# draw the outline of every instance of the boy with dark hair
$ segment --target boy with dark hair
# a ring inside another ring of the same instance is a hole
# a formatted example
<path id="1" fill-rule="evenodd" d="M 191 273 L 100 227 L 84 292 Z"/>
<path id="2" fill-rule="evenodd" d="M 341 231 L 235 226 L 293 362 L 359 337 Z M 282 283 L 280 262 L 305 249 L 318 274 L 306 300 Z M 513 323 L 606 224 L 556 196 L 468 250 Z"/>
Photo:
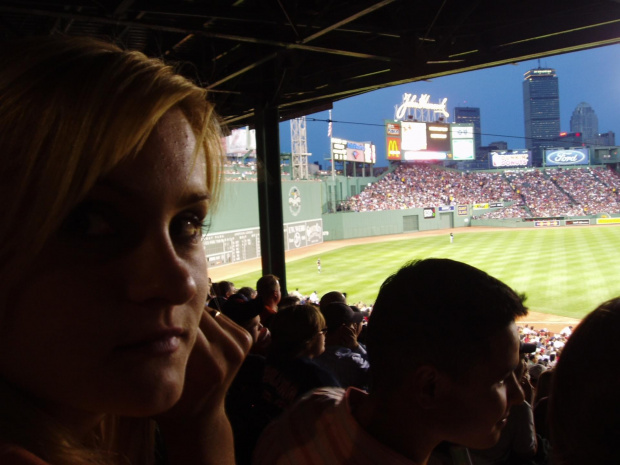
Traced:
<path id="1" fill-rule="evenodd" d="M 407 264 L 383 283 L 369 320 L 367 346 L 371 370 L 371 387 L 368 393 L 355 389 L 321 389 L 309 394 L 269 427 L 261 438 L 255 454 L 255 464 L 295 463 L 300 465 L 319 463 L 342 464 L 427 464 L 434 449 L 444 442 L 472 448 L 488 448 L 497 442 L 512 405 L 523 402 L 523 393 L 513 373 L 519 362 L 519 339 L 514 319 L 527 313 L 522 298 L 502 282 L 471 266 L 448 259 L 425 259 Z"/>
<path id="2" fill-rule="evenodd" d="M 261 307 L 260 317 L 261 323 L 268 328 L 272 318 L 278 311 L 278 305 L 282 297 L 280 285 L 278 277 L 272 274 L 267 274 L 258 279 L 256 286 L 257 296 L 253 303 Z"/>

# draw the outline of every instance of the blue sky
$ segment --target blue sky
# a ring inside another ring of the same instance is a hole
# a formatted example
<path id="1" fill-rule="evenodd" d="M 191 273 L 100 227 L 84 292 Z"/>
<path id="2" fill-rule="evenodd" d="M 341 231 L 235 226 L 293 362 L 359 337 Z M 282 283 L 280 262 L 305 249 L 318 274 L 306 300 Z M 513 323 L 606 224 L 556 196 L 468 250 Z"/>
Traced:
<path id="1" fill-rule="evenodd" d="M 519 63 L 443 77 L 427 82 L 415 82 L 376 91 L 334 103 L 332 113 L 334 137 L 360 142 L 370 141 L 377 145 L 377 166 L 386 166 L 383 121 L 394 117 L 394 106 L 401 104 L 403 93 L 430 94 L 430 103 L 437 103 L 444 98 L 448 98 L 447 107 L 453 121 L 454 106 L 480 107 L 481 111 L 482 144 L 487 145 L 492 142 L 502 140 L 507 142 L 510 149 L 524 148 L 524 134 L 522 92 L 523 75 L 526 71 L 538 67 L 538 60 L 530 60 Z M 545 58 L 540 61 L 541 67 L 555 68 L 559 81 L 561 124 L 562 131 L 570 131 L 570 115 L 580 102 L 588 102 L 598 116 L 599 132 L 615 131 L 617 145 L 620 138 L 620 44 Z M 325 168 L 329 165 L 325 158 L 329 158 L 329 142 L 326 122 L 313 122 L 313 118 L 325 121 L 329 117 L 327 111 L 307 116 L 307 130 L 308 152 L 312 153 L 309 163 L 319 162 Z M 285 122 L 280 125 L 281 152 L 290 152 L 290 122 Z"/>

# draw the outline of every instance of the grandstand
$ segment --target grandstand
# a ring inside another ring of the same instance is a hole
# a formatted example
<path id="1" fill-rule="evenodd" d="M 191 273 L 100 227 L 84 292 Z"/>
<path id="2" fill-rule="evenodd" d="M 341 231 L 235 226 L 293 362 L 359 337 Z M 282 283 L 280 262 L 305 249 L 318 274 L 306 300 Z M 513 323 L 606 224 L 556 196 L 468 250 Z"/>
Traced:
<path id="1" fill-rule="evenodd" d="M 459 172 L 428 164 L 401 165 L 345 202 L 344 210 L 356 212 L 408 209 L 432 206 L 492 203 L 502 202 L 505 208 L 476 216 L 476 218 L 519 218 L 568 217 L 616 213 L 620 212 L 618 193 L 620 186 L 620 174 L 606 167 L 555 168 Z"/>

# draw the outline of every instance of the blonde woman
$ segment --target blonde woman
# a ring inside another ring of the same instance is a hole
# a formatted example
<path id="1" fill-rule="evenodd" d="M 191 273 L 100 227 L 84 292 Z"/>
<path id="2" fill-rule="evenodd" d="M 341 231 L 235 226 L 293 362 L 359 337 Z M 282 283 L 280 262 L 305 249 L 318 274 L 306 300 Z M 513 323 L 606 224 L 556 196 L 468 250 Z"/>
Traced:
<path id="1" fill-rule="evenodd" d="M 92 39 L 44 38 L 2 45 L 0 55 L 0 274 L 0 464 L 153 464 L 156 448 L 170 464 L 234 463 L 230 426 L 224 412 L 224 394 L 250 345 L 250 336 L 223 316 L 206 313 L 204 306 L 209 284 L 201 238 L 203 222 L 217 193 L 221 151 L 218 121 L 203 91 L 160 62 Z M 157 428 L 164 447 L 154 447 Z"/>

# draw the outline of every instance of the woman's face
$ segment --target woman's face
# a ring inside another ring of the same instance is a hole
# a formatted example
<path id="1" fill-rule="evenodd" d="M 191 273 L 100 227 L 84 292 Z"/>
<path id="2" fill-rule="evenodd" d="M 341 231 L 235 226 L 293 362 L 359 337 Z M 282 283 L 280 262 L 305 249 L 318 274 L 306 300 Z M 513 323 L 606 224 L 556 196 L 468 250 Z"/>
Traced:
<path id="1" fill-rule="evenodd" d="M 75 422 L 105 413 L 135 416 L 151 415 L 167 410 L 179 399 L 183 388 L 186 363 L 196 337 L 198 323 L 207 294 L 207 277 L 205 256 L 201 241 L 201 225 L 207 212 L 208 198 L 204 156 L 193 157 L 195 138 L 187 121 L 178 110 L 171 110 L 160 122 L 137 157 L 127 160 L 98 182 L 82 203 L 75 208 L 51 238 L 16 288 L 12 289 L 0 325 L 0 376 L 34 396 L 42 407 L 55 415 L 65 415 Z"/>

